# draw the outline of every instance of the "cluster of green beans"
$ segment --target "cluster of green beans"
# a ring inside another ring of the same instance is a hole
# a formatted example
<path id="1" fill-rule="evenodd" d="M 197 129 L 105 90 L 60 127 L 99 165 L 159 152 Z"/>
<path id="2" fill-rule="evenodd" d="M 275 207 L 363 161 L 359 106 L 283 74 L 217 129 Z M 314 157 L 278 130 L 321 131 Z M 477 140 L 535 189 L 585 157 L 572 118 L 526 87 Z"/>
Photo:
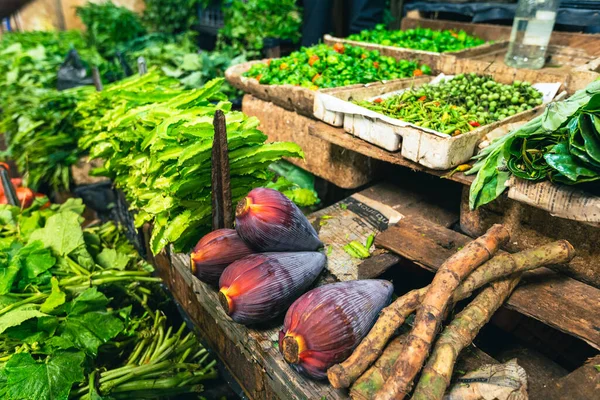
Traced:
<path id="1" fill-rule="evenodd" d="M 470 131 L 480 126 L 495 122 L 542 104 L 542 93 L 531 87 L 530 83 L 526 82 L 514 81 L 512 85 L 503 84 L 496 82 L 489 76 L 480 76 L 474 73 L 457 75 L 452 79 L 435 84 L 426 84 L 419 87 L 407 90 L 396 96 L 391 96 L 385 99 L 379 98 L 372 101 L 357 102 L 357 104 L 385 115 L 451 135 L 456 135 Z"/>

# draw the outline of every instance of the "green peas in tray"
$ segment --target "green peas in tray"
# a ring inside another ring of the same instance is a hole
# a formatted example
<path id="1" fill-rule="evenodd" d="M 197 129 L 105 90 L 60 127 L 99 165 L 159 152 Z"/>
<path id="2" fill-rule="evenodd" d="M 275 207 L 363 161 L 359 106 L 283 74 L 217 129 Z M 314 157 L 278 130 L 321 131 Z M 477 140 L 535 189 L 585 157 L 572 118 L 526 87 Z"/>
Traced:
<path id="1" fill-rule="evenodd" d="M 355 103 L 366 108 L 425 128 L 429 128 L 445 134 L 454 136 L 471 131 L 478 127 L 497 121 L 530 109 L 543 103 L 542 93 L 531 87 L 528 82 L 515 81 L 512 85 L 507 85 L 496 82 L 489 76 L 480 76 L 474 73 L 457 75 L 453 78 L 436 84 L 425 84 L 417 88 L 407 90 L 397 95 L 391 96 L 384 99 L 378 98 L 372 101 L 361 101 Z"/>
<path id="2" fill-rule="evenodd" d="M 486 43 L 484 40 L 470 35 L 463 31 L 443 30 L 445 31 L 432 30 L 428 28 L 420 28 L 404 30 L 388 30 L 384 24 L 379 24 L 375 29 L 369 30 L 365 30 L 357 34 L 351 35 L 347 38 L 350 40 L 373 43 L 390 46 L 435 52 L 449 52 L 462 50 L 480 45 Z"/>
<path id="3" fill-rule="evenodd" d="M 431 74 L 431 68 L 426 65 L 420 65 L 415 61 L 402 60 L 398 61 L 391 57 L 383 56 L 377 51 L 370 51 L 359 47 L 349 46 L 338 43 L 333 46 L 321 44 L 307 48 L 302 48 L 286 57 L 270 60 L 265 63 L 254 64 L 243 76 L 256 78 L 261 84 L 289 84 L 302 86 L 312 89 L 337 87 L 355 84 L 396 79 Z"/>

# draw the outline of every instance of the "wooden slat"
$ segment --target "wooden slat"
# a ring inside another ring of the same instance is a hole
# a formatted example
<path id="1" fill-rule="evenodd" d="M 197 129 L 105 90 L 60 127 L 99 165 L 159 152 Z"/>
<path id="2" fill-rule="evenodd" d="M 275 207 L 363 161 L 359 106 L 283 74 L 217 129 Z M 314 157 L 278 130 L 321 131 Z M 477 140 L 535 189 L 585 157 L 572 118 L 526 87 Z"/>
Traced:
<path id="1" fill-rule="evenodd" d="M 404 158 L 399 152 L 391 152 L 369 143 L 347 133 L 341 128 L 334 127 L 322 122 L 317 121 L 313 121 L 308 128 L 309 134 L 315 137 L 360 154 L 372 158 L 385 162 L 409 168 L 414 171 L 423 171 L 436 176 L 445 176 L 450 171 L 445 171 L 433 170 L 424 166 Z M 461 173 L 457 173 L 448 179 L 467 185 L 470 185 L 474 177 L 465 175 Z"/>
<path id="2" fill-rule="evenodd" d="M 508 300 L 505 306 L 583 340 L 595 348 L 600 350 L 600 290 L 545 268 L 540 268 L 525 274 L 520 285 Z M 402 219 L 397 225 L 377 236 L 375 244 L 416 262 L 431 271 L 436 271 L 447 257 L 453 254 L 471 239 L 467 236 L 433 224 L 417 217 Z"/>

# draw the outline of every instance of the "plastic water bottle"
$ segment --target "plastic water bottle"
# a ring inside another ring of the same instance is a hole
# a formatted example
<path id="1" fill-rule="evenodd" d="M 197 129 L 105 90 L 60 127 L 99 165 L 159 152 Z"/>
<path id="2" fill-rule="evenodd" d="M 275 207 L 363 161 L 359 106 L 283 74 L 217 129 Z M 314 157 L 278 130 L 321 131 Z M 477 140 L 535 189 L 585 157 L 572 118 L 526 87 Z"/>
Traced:
<path id="1" fill-rule="evenodd" d="M 505 63 L 510 66 L 518 68 L 539 69 L 544 66 L 547 48 L 553 29 L 560 0 L 519 0 L 511 33 L 509 48 L 505 58 Z"/>

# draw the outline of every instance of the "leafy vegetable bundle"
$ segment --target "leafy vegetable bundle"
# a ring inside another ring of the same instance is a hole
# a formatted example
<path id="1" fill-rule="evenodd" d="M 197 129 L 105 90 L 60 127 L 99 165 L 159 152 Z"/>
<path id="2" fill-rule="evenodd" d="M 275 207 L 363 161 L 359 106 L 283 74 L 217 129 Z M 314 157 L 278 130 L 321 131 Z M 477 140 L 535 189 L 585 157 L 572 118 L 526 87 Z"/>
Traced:
<path id="1" fill-rule="evenodd" d="M 468 174 L 478 173 L 471 187 L 469 201 L 472 209 L 492 201 L 505 191 L 506 183 L 512 174 L 522 179 L 537 180 L 549 179 L 555 182 L 570 184 L 584 183 L 600 179 L 600 81 L 595 81 L 566 100 L 549 104 L 543 115 L 533 119 L 518 129 L 495 141 L 476 156 L 477 162 Z"/>
<path id="2" fill-rule="evenodd" d="M 293 143 L 265 143 L 266 136 L 257 129 L 259 122 L 256 118 L 249 118 L 239 112 L 230 111 L 231 105 L 220 91 L 222 79 L 211 80 L 201 89 L 182 91 L 152 89 L 148 91 L 142 86 L 136 87 L 136 80 L 143 81 L 151 78 L 145 76 L 127 81 L 132 86 L 111 90 L 110 101 L 116 102 L 117 106 L 107 111 L 84 146 L 91 146 L 90 156 L 106 160 L 104 170 L 97 172 L 112 177 L 117 187 L 123 190 L 132 208 L 139 211 L 135 222 L 139 226 L 148 221 L 153 221 L 153 232 L 150 242 L 151 250 L 156 254 L 169 243 L 174 243 L 177 249 L 189 249 L 209 226 L 211 211 L 211 152 L 214 133 L 213 118 L 216 110 L 222 110 L 226 115 L 233 201 L 236 202 L 255 187 L 264 185 L 271 180 L 272 174 L 267 169 L 271 163 L 283 157 L 303 156 L 301 149 Z M 140 105 L 138 98 L 153 98 L 152 104 Z"/>
<path id="3" fill-rule="evenodd" d="M 474 73 L 460 74 L 450 80 L 435 84 L 425 84 L 417 88 L 406 90 L 400 94 L 391 96 L 384 99 L 378 98 L 372 101 L 362 101 L 356 103 L 362 106 L 385 115 L 428 128 L 453 136 L 473 130 L 477 127 L 491 123 L 542 104 L 542 93 L 531 87 L 528 82 L 515 81 L 511 86 L 498 83 L 488 76 L 479 76 Z"/>
<path id="4" fill-rule="evenodd" d="M 95 91 L 92 86 L 74 88 L 63 91 L 27 88 L 21 93 L 12 97 L 3 110 L 3 117 L 0 126 L 7 135 L 9 146 L 5 156 L 10 156 L 16 163 L 20 171 L 26 174 L 27 187 L 37 190 L 48 184 L 54 191 L 67 190 L 70 185 L 70 166 L 75 164 L 82 153 L 78 148 L 78 140 L 83 132 L 75 126 L 80 117 L 75 111 L 76 104 Z"/>
<path id="5" fill-rule="evenodd" d="M 271 38 L 289 40 L 296 44 L 300 38 L 302 19 L 302 10 L 296 4 L 296 0 L 248 0 L 244 1 L 233 1 L 223 5 L 224 25 L 219 31 L 218 40 L 218 48 L 223 49 L 231 46 L 237 53 L 248 52 L 248 57 L 257 57 L 263 46 L 264 39 Z"/>
<path id="6" fill-rule="evenodd" d="M 64 31 L 62 32 L 40 32 L 8 33 L 4 35 L 0 41 L 0 106 L 5 107 L 12 96 L 20 94 L 24 88 L 32 87 L 52 89 L 56 87 L 58 69 L 71 49 L 76 49 L 85 64 L 98 66 L 102 76 L 106 79 L 111 79 L 119 76 L 119 67 L 103 59 L 94 48 L 89 47 L 79 31 Z"/>
<path id="7" fill-rule="evenodd" d="M 160 280 L 151 276 L 151 267 L 137 256 L 132 246 L 126 242 L 115 225 L 109 224 L 81 229 L 83 206 L 79 200 L 70 200 L 62 205 L 45 206 L 45 198 L 23 211 L 13 206 L 0 206 L 0 385 L 0 396 L 5 399 L 130 398 L 158 397 L 202 390 L 199 382 L 215 377 L 214 363 L 207 363 L 207 353 L 189 332 L 186 336 L 184 324 L 178 328 L 167 323 L 165 316 L 156 309 L 164 307 L 164 300 L 155 284 Z"/>
<path id="8" fill-rule="evenodd" d="M 197 6 L 202 3 L 206 3 L 210 0 L 144 0 L 145 8 L 143 14 L 143 22 L 154 31 L 169 33 L 180 33 L 189 30 L 197 22 L 198 16 Z"/>
<path id="9" fill-rule="evenodd" d="M 89 1 L 84 5 L 76 8 L 76 12 L 87 28 L 86 37 L 90 45 L 96 47 L 103 56 L 107 57 L 111 57 L 115 56 L 118 47 L 137 37 L 144 35 L 146 31 L 139 16 L 134 12 L 124 7 L 116 6 L 111 0 L 98 4 Z"/>
<path id="10" fill-rule="evenodd" d="M 261 84 L 288 84 L 297 85 L 313 89 L 345 86 L 360 83 L 367 83 L 376 81 L 403 78 L 431 73 L 431 69 L 425 65 L 419 66 L 417 62 L 404 60 L 398 61 L 391 57 L 381 56 L 378 51 L 369 51 L 362 48 L 337 44 L 332 47 L 322 44 L 302 49 L 286 57 L 270 60 L 266 63 L 257 63 L 252 66 L 245 76 L 256 78 Z"/>
<path id="11" fill-rule="evenodd" d="M 138 57 L 144 57 L 148 66 L 152 68 L 159 68 L 168 76 L 178 79 L 186 88 L 199 88 L 209 80 L 218 77 L 223 77 L 226 69 L 230 66 L 246 61 L 245 55 L 238 55 L 233 49 L 229 48 L 223 51 L 215 51 L 209 52 L 201 51 L 195 44 L 195 34 L 188 33 L 177 36 L 154 34 L 141 37 L 130 42 L 123 48 L 128 64 L 132 67 L 136 65 Z M 230 98 L 238 97 L 239 92 L 225 82 L 222 89 Z"/>
<path id="12" fill-rule="evenodd" d="M 472 47 L 478 46 L 486 42 L 482 39 L 469 35 L 464 31 L 445 30 L 441 31 L 427 28 L 420 28 L 404 30 L 387 30 L 385 24 L 379 24 L 372 30 L 364 30 L 357 34 L 350 35 L 347 39 L 358 41 L 375 43 L 387 46 L 391 46 L 436 52 L 447 52 L 463 50 Z"/>

